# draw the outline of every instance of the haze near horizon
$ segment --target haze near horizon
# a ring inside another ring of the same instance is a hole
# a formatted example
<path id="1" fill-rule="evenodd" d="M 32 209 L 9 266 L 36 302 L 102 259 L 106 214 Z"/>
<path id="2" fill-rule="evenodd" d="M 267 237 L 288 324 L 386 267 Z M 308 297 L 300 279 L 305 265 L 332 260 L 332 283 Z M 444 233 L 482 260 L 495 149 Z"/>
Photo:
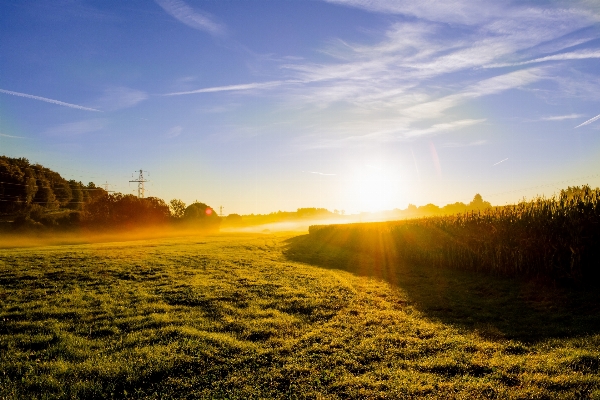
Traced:
<path id="1" fill-rule="evenodd" d="M 600 186 L 600 4 L 593 1 L 501 1 L 483 4 L 472 0 L 433 2 L 344 0 L 267 2 L 158 0 L 121 2 L 3 2 L 0 6 L 0 155 L 25 157 L 80 182 L 110 183 L 110 190 L 134 194 L 137 186 L 127 183 L 138 170 L 148 171 L 148 196 L 223 206 L 225 213 L 251 214 L 310 207 L 344 210 L 348 213 L 406 208 L 410 204 L 469 202 L 477 192 L 493 204 L 513 203 L 524 197 L 549 196 L 570 185 Z"/>

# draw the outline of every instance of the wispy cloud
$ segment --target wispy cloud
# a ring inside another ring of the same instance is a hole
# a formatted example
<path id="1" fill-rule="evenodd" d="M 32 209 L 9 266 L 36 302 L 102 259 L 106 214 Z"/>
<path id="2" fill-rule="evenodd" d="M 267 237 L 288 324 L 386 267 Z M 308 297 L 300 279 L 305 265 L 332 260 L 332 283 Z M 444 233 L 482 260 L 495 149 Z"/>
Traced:
<path id="1" fill-rule="evenodd" d="M 176 137 L 180 135 L 183 129 L 181 126 L 175 126 L 170 129 L 169 130 L 166 135 L 169 139 L 170 138 Z"/>
<path id="2" fill-rule="evenodd" d="M 442 145 L 442 147 L 451 148 L 455 148 L 468 147 L 484 145 L 488 141 L 484 140 L 476 140 L 478 141 L 474 141 L 466 143 L 449 142 Z"/>
<path id="3" fill-rule="evenodd" d="M 170 96 L 200 93 L 246 91 L 253 94 L 277 96 L 282 114 L 293 109 L 293 117 L 287 118 L 289 130 L 297 135 L 296 142 L 300 148 L 339 147 L 408 140 L 430 135 L 459 131 L 487 121 L 479 116 L 470 116 L 470 104 L 483 97 L 500 95 L 511 90 L 532 90 L 539 87 L 552 88 L 557 95 L 591 97 L 596 90 L 568 84 L 559 63 L 535 64 L 544 61 L 596 57 L 595 51 L 572 51 L 572 47 L 593 39 L 598 35 L 590 27 L 582 39 L 577 33 L 594 25 L 598 17 L 580 6 L 565 7 L 560 4 L 537 6 L 531 2 L 525 5 L 509 0 L 502 0 L 488 4 L 475 0 L 454 0 L 441 3 L 433 0 L 417 3 L 411 0 L 324 0 L 340 5 L 358 8 L 372 12 L 409 16 L 386 27 L 379 40 L 358 44 L 335 38 L 322 46 L 319 61 L 301 58 L 280 58 L 276 60 L 282 73 L 279 80 L 203 88 L 165 94 Z M 483 67 L 516 62 L 522 64 L 510 71 Z M 269 128 L 265 125 L 253 128 L 262 133 Z"/>
<path id="4" fill-rule="evenodd" d="M 67 123 L 62 124 L 49 129 L 45 131 L 45 134 L 49 136 L 72 137 L 81 135 L 101 130 L 106 126 L 107 121 L 103 119 L 89 119 L 91 120 L 86 120 Z"/>
<path id="5" fill-rule="evenodd" d="M 597 75 L 584 72 L 585 71 L 578 71 L 574 74 L 570 74 L 566 73 L 561 76 L 555 76 L 553 79 L 558 86 L 558 90 L 552 92 L 546 93 L 544 97 L 547 97 L 550 101 L 554 101 L 566 98 L 572 98 L 595 102 L 600 101 L 600 80 Z"/>
<path id="6" fill-rule="evenodd" d="M 466 87 L 457 93 L 421 103 L 405 109 L 404 113 L 413 117 L 426 118 L 436 118 L 442 116 L 444 111 L 461 104 L 469 100 L 489 95 L 497 94 L 510 89 L 520 88 L 544 78 L 543 69 L 537 68 L 536 69 L 522 70 L 509 73 L 482 80 L 472 85 Z"/>
<path id="7" fill-rule="evenodd" d="M 396 106 L 406 100 L 414 102 L 420 99 L 408 97 L 429 96 L 421 85 L 430 80 L 463 71 L 468 73 L 468 79 L 490 79 L 489 74 L 481 73 L 475 75 L 472 71 L 523 51 L 535 55 L 534 47 L 561 37 L 593 23 L 593 18 L 575 9 L 519 7 L 508 1 L 502 1 L 486 4 L 470 0 L 457 0 L 443 3 L 431 1 L 430 7 L 406 0 L 328 0 L 334 3 L 361 8 L 371 11 L 416 16 L 418 20 L 393 24 L 386 33 L 384 40 L 373 45 L 352 44 L 341 41 L 326 50 L 327 54 L 337 59 L 337 62 L 317 64 L 303 63 L 288 64 L 283 66 L 305 81 L 323 83 L 315 91 L 315 96 L 330 102 L 352 99 L 354 103 L 369 102 Z M 453 31 L 445 24 L 438 24 L 459 20 L 468 26 L 463 29 Z M 453 76 L 453 86 L 460 86 L 467 76 Z M 589 57 L 589 52 L 578 55 Z"/>
<path id="8" fill-rule="evenodd" d="M 334 176 L 337 174 L 325 173 L 313 171 L 301 171 L 307 173 L 320 175 L 327 176 Z"/>
<path id="9" fill-rule="evenodd" d="M 387 143 L 413 140 L 418 138 L 449 133 L 485 122 L 485 119 L 467 119 L 435 124 L 427 128 L 411 128 L 406 120 L 404 125 L 396 126 L 393 120 L 388 121 L 389 125 L 380 124 L 379 129 L 373 129 L 373 122 L 367 123 L 361 125 L 357 120 L 353 120 L 335 127 L 338 130 L 336 137 L 323 134 L 321 130 L 316 134 L 308 135 L 299 143 L 299 147 L 306 149 L 329 148 L 335 148 L 353 146 L 357 147 L 372 143 Z M 334 127 L 327 126 L 327 130 L 335 128 Z"/>
<path id="10" fill-rule="evenodd" d="M 3 93 L 21 97 L 42 101 L 62 106 L 83 110 L 90 111 L 101 112 L 101 110 L 86 107 L 74 104 L 68 103 L 53 99 L 33 95 L 1 89 L 0 88 L 0 93 Z"/>
<path id="11" fill-rule="evenodd" d="M 483 121 L 476 118 L 464 118 L 470 103 L 482 97 L 500 95 L 511 90 L 526 90 L 555 82 L 556 92 L 563 92 L 565 84 L 557 82 L 562 75 L 557 65 L 523 65 L 516 71 L 499 71 L 482 67 L 525 56 L 531 61 L 596 56 L 592 51 L 580 51 L 548 56 L 548 51 L 559 51 L 582 42 L 568 36 L 595 23 L 595 16 L 581 8 L 521 6 L 511 1 L 502 1 L 486 4 L 471 0 L 454 0 L 443 4 L 431 1 L 428 6 L 408 0 L 325 0 L 333 3 L 360 8 L 373 12 L 404 15 L 414 17 L 390 25 L 380 41 L 368 44 L 352 43 L 340 40 L 330 42 L 323 51 L 330 59 L 316 63 L 302 60 L 285 62 L 282 67 L 289 77 L 304 82 L 296 87 L 286 88 L 287 97 L 304 104 L 308 120 L 319 120 L 321 126 L 313 127 L 305 142 L 310 146 L 335 146 L 370 141 L 392 141 L 458 130 Z M 330 117 L 330 109 L 336 109 L 337 119 Z M 429 128 L 420 128 L 427 123 L 431 124 Z"/>
<path id="12" fill-rule="evenodd" d="M 482 7 L 473 7 L 474 5 L 472 1 L 457 0 L 442 2 L 429 0 L 424 2 L 416 2 L 409 0 L 325 0 L 332 3 L 360 8 L 373 12 L 391 14 L 403 14 L 435 21 L 467 23 L 484 20 L 494 13 L 504 1 L 493 2 Z"/>
<path id="13" fill-rule="evenodd" d="M 582 51 L 557 54 L 547 56 L 525 61 L 512 63 L 504 63 L 492 64 L 483 66 L 483 68 L 492 68 L 509 67 L 520 66 L 537 63 L 549 61 L 579 60 L 584 59 L 595 59 L 600 58 L 600 50 L 582 50 Z"/>
<path id="14" fill-rule="evenodd" d="M 4 134 L 0 133 L 0 137 L 15 138 L 23 139 L 26 137 L 12 135 Z"/>
<path id="15" fill-rule="evenodd" d="M 226 30 L 225 26 L 215 21 L 207 14 L 195 10 L 182 1 L 178 0 L 155 0 L 157 4 L 163 8 L 166 12 L 181 22 L 195 29 L 208 32 L 213 35 L 218 36 L 225 34 Z"/>
<path id="16" fill-rule="evenodd" d="M 550 116 L 541 118 L 542 121 L 560 121 L 572 119 L 576 119 L 584 116 L 581 114 L 567 114 L 569 115 Z"/>
<path id="17" fill-rule="evenodd" d="M 281 81 L 271 81 L 267 82 L 259 82 L 244 84 L 230 85 L 226 86 L 208 87 L 190 91 L 176 92 L 164 94 L 164 96 L 173 96 L 194 94 L 205 93 L 209 93 L 227 91 L 243 91 L 257 89 L 261 89 L 270 88 L 282 85 L 287 82 Z"/>
<path id="18" fill-rule="evenodd" d="M 147 93 L 143 91 L 120 86 L 118 87 L 111 87 L 106 89 L 103 95 L 97 100 L 103 109 L 113 111 L 132 107 L 145 100 L 149 97 Z"/>
<path id="19" fill-rule="evenodd" d="M 598 115 L 590 119 L 575 127 L 575 129 L 592 123 L 599 119 L 600 119 L 600 115 Z"/>
<path id="20" fill-rule="evenodd" d="M 466 119 L 444 123 L 434 124 L 430 128 L 422 129 L 412 130 L 405 135 L 405 137 L 412 137 L 429 135 L 447 132 L 452 131 L 479 124 L 486 121 L 486 119 Z"/>
<path id="21" fill-rule="evenodd" d="M 444 27 L 430 22 L 418 21 L 392 25 L 382 42 L 370 46 L 341 43 L 337 49 L 328 49 L 328 54 L 338 59 L 328 63 L 288 63 L 282 66 L 305 84 L 298 89 L 299 99 L 324 107 L 340 102 L 345 102 L 359 107 L 380 110 L 387 108 L 398 110 L 421 106 L 438 98 L 448 102 L 447 109 L 459 102 L 480 96 L 494 94 L 517 87 L 523 87 L 543 78 L 540 68 L 500 75 L 496 77 L 485 71 L 475 72 L 479 68 L 516 51 L 538 43 L 546 38 L 546 35 L 536 40 L 495 34 L 484 35 L 478 32 L 461 36 L 444 35 Z M 446 87 L 462 93 L 461 97 L 439 96 L 441 91 L 432 90 L 430 84 L 433 79 L 438 79 L 442 85 L 449 74 L 454 74 Z M 474 83 L 473 79 L 479 79 L 480 84 Z M 522 37 L 529 38 L 527 31 Z M 436 106 L 442 104 L 437 99 Z"/>

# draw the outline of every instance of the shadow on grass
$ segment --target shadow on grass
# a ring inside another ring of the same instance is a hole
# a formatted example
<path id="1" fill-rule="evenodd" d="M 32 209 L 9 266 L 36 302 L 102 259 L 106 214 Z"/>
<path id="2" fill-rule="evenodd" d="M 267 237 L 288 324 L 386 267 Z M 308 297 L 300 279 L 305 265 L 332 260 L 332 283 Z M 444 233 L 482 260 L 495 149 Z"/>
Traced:
<path id="1" fill-rule="evenodd" d="M 401 289 L 407 294 L 409 303 L 429 318 L 451 325 L 477 332 L 480 336 L 494 340 L 511 339 L 531 343 L 554 337 L 576 337 L 600 332 L 600 292 L 591 290 L 559 287 L 551 283 L 496 276 L 484 273 L 407 265 L 394 256 L 394 250 L 377 249 L 366 252 L 355 252 L 341 246 L 313 239 L 309 234 L 288 239 L 283 253 L 289 259 L 331 269 L 340 269 L 357 275 L 380 278 Z"/>

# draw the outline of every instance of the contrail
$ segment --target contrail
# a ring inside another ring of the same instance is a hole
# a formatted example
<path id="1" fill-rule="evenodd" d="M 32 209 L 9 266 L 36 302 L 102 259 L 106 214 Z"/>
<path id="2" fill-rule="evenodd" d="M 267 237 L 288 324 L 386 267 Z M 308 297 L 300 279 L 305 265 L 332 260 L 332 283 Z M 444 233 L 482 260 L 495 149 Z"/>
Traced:
<path id="1" fill-rule="evenodd" d="M 509 159 L 507 158 L 506 158 L 492 165 L 494 166 L 499 164 Z"/>
<path id="2" fill-rule="evenodd" d="M 64 102 L 56 100 L 38 96 L 23 93 L 0 89 L 0 93 L 3 93 L 17 96 L 22 97 L 38 100 L 54 104 L 74 108 L 89 111 L 102 112 L 101 110 L 85 107 L 78 105 Z"/>
<path id="3" fill-rule="evenodd" d="M 331 174 L 319 172 L 309 171 L 301 171 L 304 172 L 314 174 L 322 175 L 327 176 L 334 176 L 337 174 Z"/>
<path id="4" fill-rule="evenodd" d="M 600 119 L 600 115 L 598 115 L 590 119 L 575 127 L 574 129 L 579 128 L 579 127 L 587 125 L 599 119 Z"/>

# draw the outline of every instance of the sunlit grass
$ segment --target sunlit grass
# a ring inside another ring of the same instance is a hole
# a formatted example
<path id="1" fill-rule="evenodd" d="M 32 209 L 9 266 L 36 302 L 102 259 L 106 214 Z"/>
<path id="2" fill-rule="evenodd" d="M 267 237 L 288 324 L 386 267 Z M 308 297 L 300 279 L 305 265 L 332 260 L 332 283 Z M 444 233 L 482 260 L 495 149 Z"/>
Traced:
<path id="1" fill-rule="evenodd" d="M 374 268 L 382 261 L 316 244 L 303 237 L 287 241 L 288 236 L 260 235 L 219 235 L 128 242 L 2 250 L 0 263 L 0 398 L 439 398 L 567 398 L 600 396 L 600 339 L 597 313 L 590 309 L 588 315 L 576 310 L 566 319 L 564 309 L 530 287 L 491 277 L 479 277 L 429 270 Z M 541 324 L 543 320 L 548 326 L 511 326 L 517 324 Z"/>

